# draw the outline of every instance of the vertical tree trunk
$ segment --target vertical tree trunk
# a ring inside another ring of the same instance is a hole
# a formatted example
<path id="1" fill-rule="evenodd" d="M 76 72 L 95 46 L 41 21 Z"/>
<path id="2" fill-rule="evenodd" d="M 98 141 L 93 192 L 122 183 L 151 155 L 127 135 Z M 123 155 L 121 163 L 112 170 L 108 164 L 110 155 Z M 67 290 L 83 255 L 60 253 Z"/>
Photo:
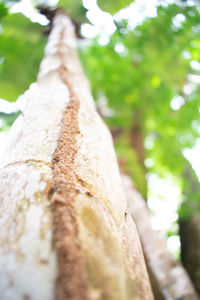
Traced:
<path id="1" fill-rule="evenodd" d="M 200 292 L 200 217 L 199 215 L 196 215 L 184 220 L 183 219 L 179 221 L 179 227 L 181 242 L 181 258 L 184 266 L 190 275 L 193 282 L 198 292 Z"/>
<path id="2" fill-rule="evenodd" d="M 139 160 L 142 166 L 144 166 L 145 155 L 144 144 L 144 137 L 142 128 L 141 123 L 142 119 L 141 118 L 141 113 L 139 109 L 135 109 L 134 114 L 131 131 L 130 137 L 131 141 L 131 144 L 137 154 Z"/>
<path id="3" fill-rule="evenodd" d="M 127 175 L 121 174 L 123 184 L 125 193 L 127 199 L 131 214 L 136 224 L 140 236 L 147 265 L 149 272 L 154 294 L 156 300 L 165 300 L 178 299 L 193 300 L 198 299 L 196 293 L 187 273 L 179 262 L 176 261 L 169 252 L 165 243 L 158 233 L 152 229 L 150 217 L 145 201 L 141 197 L 139 193 L 133 188 L 131 180 Z"/>
<path id="4" fill-rule="evenodd" d="M 30 98 L 23 113 L 15 122 L 10 133 L 10 140 L 3 159 L 0 174 L 1 193 L 0 204 L 0 299 L 9 300 L 31 299 L 36 300 L 54 300 L 54 292 L 58 300 L 99 300 L 149 300 L 153 298 L 139 239 L 135 226 L 127 210 L 127 204 L 122 190 L 118 168 L 110 134 L 95 110 L 88 83 L 83 74 L 76 51 L 76 43 L 73 26 L 66 16 L 59 14 L 54 18 L 54 25 L 47 44 L 45 57 L 42 62 L 36 88 L 29 91 Z"/>
<path id="5" fill-rule="evenodd" d="M 144 135 L 141 122 L 142 122 L 141 113 L 142 112 L 138 109 L 135 109 L 133 118 L 132 125 L 130 133 L 130 143 L 136 154 L 141 167 L 143 179 L 144 186 L 143 189 L 142 194 L 145 200 L 146 198 L 147 200 L 147 186 L 146 173 L 146 169 L 144 164 L 145 158 L 144 138 Z"/>
<path id="6" fill-rule="evenodd" d="M 200 188 L 199 180 L 191 166 L 189 162 L 185 158 L 185 166 L 184 175 L 186 179 L 188 184 L 185 184 L 183 188 L 183 192 L 185 200 L 182 204 L 182 211 L 186 212 L 185 216 L 184 214 L 179 216 L 179 231 L 181 243 L 181 259 L 193 282 L 198 293 L 200 293 L 200 206 L 198 200 Z"/>

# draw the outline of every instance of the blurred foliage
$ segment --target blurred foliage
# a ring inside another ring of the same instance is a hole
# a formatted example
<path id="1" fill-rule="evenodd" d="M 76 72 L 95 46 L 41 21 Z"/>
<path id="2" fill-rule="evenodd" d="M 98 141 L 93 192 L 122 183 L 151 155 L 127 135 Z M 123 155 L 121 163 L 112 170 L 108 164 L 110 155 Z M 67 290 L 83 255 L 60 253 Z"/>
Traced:
<path id="1" fill-rule="evenodd" d="M 200 46 L 199 29 L 200 13 L 198 7 L 172 4 L 166 7 L 158 6 L 156 18 L 147 18 L 142 24 L 131 30 L 126 20 L 116 22 L 117 30 L 111 37 L 109 43 L 104 46 L 100 46 L 97 38 L 87 47 L 82 55 L 86 72 L 91 82 L 94 95 L 97 101 L 100 93 L 104 93 L 109 105 L 116 113 L 106 121 L 110 127 L 117 126 L 123 129 L 125 133 L 129 132 L 134 122 L 134 111 L 139 110 L 141 117 L 140 122 L 141 130 L 146 138 L 146 157 L 151 158 L 154 164 L 149 170 L 157 173 L 161 176 L 170 171 L 174 176 L 179 177 L 185 198 L 185 203 L 179 211 L 182 216 L 187 214 L 188 205 L 195 202 L 195 211 L 200 211 L 200 198 L 192 191 L 190 179 L 185 174 L 186 168 L 191 167 L 187 162 L 182 153 L 185 148 L 192 147 L 199 136 L 200 125 L 199 118 L 200 90 L 198 86 L 189 82 L 188 74 L 198 75 L 200 73 L 191 68 L 191 61 L 200 61 Z M 187 94 L 184 90 L 188 84 L 193 91 Z M 133 178 L 136 183 L 137 179 L 137 173 Z M 140 191 L 144 189 L 141 184 Z M 126 162 L 131 165 L 131 161 Z M 125 155 L 126 159 L 130 159 Z"/>
<path id="2" fill-rule="evenodd" d="M 1 112 L 0 113 L 0 121 L 1 119 L 0 127 L 0 131 L 4 131 L 8 130 L 17 117 L 19 116 L 21 112 L 19 111 L 18 111 L 8 114 Z"/>
<path id="3" fill-rule="evenodd" d="M 82 4 L 82 1 L 80 0 L 75 0 L 77 1 L 71 0 L 59 0 L 58 2 L 58 6 L 62 7 L 67 13 L 68 15 L 79 23 L 87 22 L 88 21 L 85 14 L 86 14 L 86 10 L 87 11 Z"/>
<path id="4" fill-rule="evenodd" d="M 8 9 L 3 2 L 1 3 L 0 4 L 0 22 L 1 20 L 1 19 L 7 15 L 8 13 Z"/>
<path id="5" fill-rule="evenodd" d="M 58 6 L 62 7 L 67 13 L 68 15 L 79 23 L 88 22 L 86 15 L 85 15 L 87 11 L 84 7 L 82 3 L 82 0 L 59 0 L 58 2 Z M 113 14 L 117 12 L 121 9 L 129 5 L 134 0 L 98 0 L 97 2 L 100 8 L 105 11 L 110 13 Z"/>
<path id="6" fill-rule="evenodd" d="M 59 0 L 58 2 L 58 6 L 61 6 L 67 12 L 69 16 L 76 19 L 77 21 L 82 22 L 87 20 L 85 16 L 86 9 L 83 7 L 82 2 L 81 0 Z M 116 12 L 125 7 L 129 5 L 134 0 L 97 0 L 97 2 L 100 8 L 103 10 L 112 14 L 116 13 Z"/>
<path id="7" fill-rule="evenodd" d="M 4 17 L 2 21 L 2 30 L 0 33 L 0 97 L 9 101 L 13 101 L 28 88 L 31 82 L 35 81 L 39 68 L 39 64 L 43 55 L 43 52 L 46 38 L 42 34 L 42 26 L 32 22 L 21 13 L 17 13 L 15 14 L 10 14 Z"/>
<path id="8" fill-rule="evenodd" d="M 130 0 L 106 0 L 108 1 L 102 0 L 97 0 L 97 2 L 99 6 L 102 10 L 106 11 L 112 14 L 116 13 L 118 11 L 123 8 L 127 6 L 134 1 Z"/>

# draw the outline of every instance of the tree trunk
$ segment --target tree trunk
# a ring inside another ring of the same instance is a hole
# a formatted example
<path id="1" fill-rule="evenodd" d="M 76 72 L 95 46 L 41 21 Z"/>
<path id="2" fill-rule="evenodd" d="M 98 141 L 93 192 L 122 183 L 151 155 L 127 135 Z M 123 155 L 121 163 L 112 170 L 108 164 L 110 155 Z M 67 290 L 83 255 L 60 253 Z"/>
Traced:
<path id="1" fill-rule="evenodd" d="M 144 164 L 145 158 L 144 138 L 143 128 L 142 127 L 141 121 L 142 122 L 141 112 L 139 109 L 135 109 L 134 113 L 133 118 L 132 124 L 130 132 L 130 143 L 136 154 L 138 159 L 138 161 L 141 167 L 143 178 L 143 185 L 142 194 L 145 200 L 146 198 L 147 200 L 147 186 L 146 173 L 146 169 Z"/>
<path id="2" fill-rule="evenodd" d="M 11 129 L 7 149 L 3 158 L 0 174 L 1 191 L 0 208 L 0 299 L 9 300 L 31 299 L 36 300 L 50 300 L 55 298 L 59 300 L 99 300 L 149 300 L 153 298 L 140 243 L 136 228 L 126 208 L 127 204 L 123 193 L 115 155 L 110 134 L 95 110 L 88 83 L 83 74 L 76 51 L 76 44 L 73 25 L 65 15 L 58 14 L 55 18 L 38 78 L 37 85 L 29 91 L 30 98 L 23 113 L 16 121 Z"/>
<path id="3" fill-rule="evenodd" d="M 121 175 L 125 193 L 127 199 L 131 214 L 136 224 L 140 236 L 147 265 L 154 294 L 156 300 L 164 300 L 181 299 L 194 300 L 198 298 L 191 282 L 186 272 L 180 263 L 176 261 L 169 252 L 165 243 L 158 233 L 152 229 L 149 212 L 145 202 L 137 191 L 133 187 L 130 178 L 126 175 Z"/>
<path id="4" fill-rule="evenodd" d="M 138 159 L 143 167 L 144 167 L 145 154 L 144 143 L 144 137 L 142 128 L 141 123 L 141 113 L 139 109 L 135 109 L 133 119 L 131 130 L 130 138 L 132 147 L 134 148 L 136 153 L 137 153 Z"/>
<path id="5" fill-rule="evenodd" d="M 190 275 L 193 282 L 198 292 L 200 293 L 200 217 L 199 215 L 196 215 L 184 220 L 183 219 L 179 221 L 179 227 L 181 242 L 181 258 L 184 266 Z"/>
<path id="6" fill-rule="evenodd" d="M 183 192 L 185 200 L 182 204 L 180 212 L 182 212 L 179 217 L 179 231 L 181 243 L 181 259 L 184 266 L 188 272 L 195 286 L 196 290 L 200 293 L 200 211 L 199 198 L 200 184 L 197 176 L 191 166 L 189 162 L 185 158 L 185 164 L 184 175 L 187 181 L 183 188 Z"/>

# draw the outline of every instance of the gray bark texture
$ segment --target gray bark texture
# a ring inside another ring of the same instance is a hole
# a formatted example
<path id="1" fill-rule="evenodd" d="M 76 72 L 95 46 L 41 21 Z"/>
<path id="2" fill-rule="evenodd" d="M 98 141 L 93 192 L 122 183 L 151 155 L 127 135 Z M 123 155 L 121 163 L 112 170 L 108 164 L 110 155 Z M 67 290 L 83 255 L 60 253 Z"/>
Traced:
<path id="1" fill-rule="evenodd" d="M 58 14 L 55 19 L 35 87 L 28 92 L 29 99 L 23 112 L 15 122 L 10 131 L 8 145 L 1 161 L 0 180 L 0 300 L 54 300 L 99 300 L 149 300 L 153 299 L 149 280 L 137 231 L 127 208 L 110 133 L 96 112 L 88 83 L 82 71 L 76 50 L 76 40 L 72 23 L 65 15 Z"/>

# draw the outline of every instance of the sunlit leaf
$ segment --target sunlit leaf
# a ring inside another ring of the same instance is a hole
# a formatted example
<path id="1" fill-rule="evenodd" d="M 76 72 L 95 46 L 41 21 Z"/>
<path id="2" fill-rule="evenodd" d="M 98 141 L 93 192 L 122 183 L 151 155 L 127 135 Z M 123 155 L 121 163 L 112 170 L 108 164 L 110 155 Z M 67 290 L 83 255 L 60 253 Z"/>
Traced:
<path id="1" fill-rule="evenodd" d="M 129 4 L 133 2 L 133 0 L 105 0 L 107 1 L 103 0 L 98 0 L 97 2 L 101 9 L 106 11 L 112 14 L 116 13 L 118 11 L 123 8 L 124 8 L 129 5 Z"/>

